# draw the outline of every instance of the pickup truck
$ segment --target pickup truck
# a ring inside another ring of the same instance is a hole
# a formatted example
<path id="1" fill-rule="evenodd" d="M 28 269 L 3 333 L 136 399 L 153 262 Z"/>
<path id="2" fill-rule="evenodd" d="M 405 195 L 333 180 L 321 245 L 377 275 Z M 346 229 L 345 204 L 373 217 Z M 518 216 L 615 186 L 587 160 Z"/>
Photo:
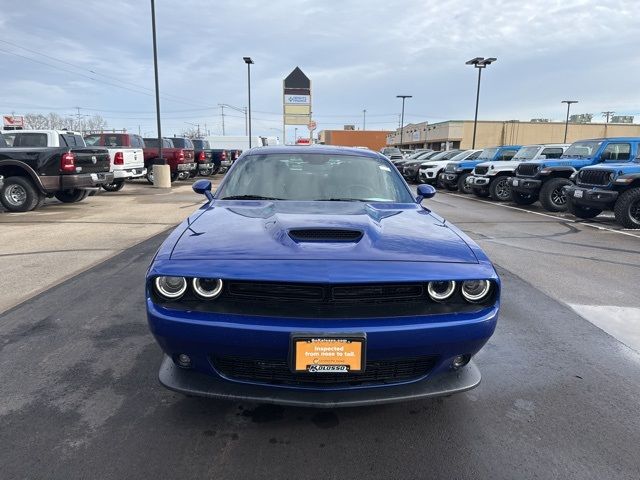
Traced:
<path id="1" fill-rule="evenodd" d="M 0 145 L 0 201 L 5 209 L 11 212 L 24 212 L 33 210 L 41 206 L 47 197 L 54 197 L 64 203 L 75 203 L 85 199 L 90 191 L 94 191 L 102 185 L 113 181 L 113 173 L 109 173 L 110 165 L 108 150 L 84 147 L 83 137 L 72 132 L 52 131 L 21 131 L 20 135 L 13 131 L 9 135 L 15 147 L 4 148 Z M 59 146 L 23 146 L 29 143 L 40 145 L 48 143 L 57 143 Z"/>
<path id="2" fill-rule="evenodd" d="M 635 159 L 631 161 L 615 162 L 606 161 L 597 165 L 583 168 L 574 175 L 575 186 L 571 185 L 565 187 L 565 194 L 567 199 L 568 211 L 579 218 L 587 219 L 595 217 L 605 210 L 613 210 L 617 222 L 626 228 L 640 229 L 640 146 L 635 145 Z"/>
<path id="3" fill-rule="evenodd" d="M 235 160 L 233 156 L 231 151 L 224 149 L 212 149 L 212 157 L 215 164 L 217 168 L 214 173 L 225 173 L 231 166 Z"/>
<path id="4" fill-rule="evenodd" d="M 420 181 L 420 174 L 419 174 L 421 166 L 427 162 L 439 158 L 444 158 L 446 157 L 450 159 L 460 153 L 460 150 L 447 150 L 449 151 L 437 152 L 433 152 L 433 155 L 429 155 L 425 158 L 420 156 L 414 159 L 408 160 L 397 166 L 397 167 L 407 182 L 416 183 Z"/>
<path id="5" fill-rule="evenodd" d="M 439 152 L 422 163 L 419 170 L 419 181 L 434 185 L 438 188 L 444 188 L 441 175 L 449 162 L 456 162 L 464 160 L 474 160 L 481 154 L 482 150 L 451 150 L 449 151 Z"/>
<path id="6" fill-rule="evenodd" d="M 194 161 L 194 152 L 192 147 L 190 150 L 175 146 L 173 142 L 180 143 L 177 138 L 163 138 L 162 157 L 170 167 L 171 177 L 172 182 L 189 175 L 189 172 L 196 169 L 196 165 Z M 149 183 L 153 184 L 153 165 L 162 163 L 159 157 L 158 138 L 144 138 L 144 154 L 145 166 L 147 170 L 146 178 Z"/>
<path id="7" fill-rule="evenodd" d="M 457 162 L 452 162 L 447 164 L 442 175 L 442 182 L 448 190 L 454 191 L 457 190 L 462 193 L 468 194 L 472 193 L 471 187 L 467 182 L 467 178 L 471 176 L 474 168 L 481 163 L 491 161 L 510 161 L 515 155 L 521 147 L 520 145 L 510 145 L 488 148 L 484 149 L 481 154 L 472 160 L 465 160 Z"/>
<path id="8" fill-rule="evenodd" d="M 568 207 L 564 188 L 573 184 L 571 177 L 580 169 L 607 161 L 625 161 L 630 159 L 640 143 L 640 137 L 614 137 L 575 141 L 564 153 L 560 158 L 523 162 L 516 168 L 515 177 L 508 177 L 514 203 L 521 205 L 529 205 L 538 200 L 545 209 L 552 212 L 566 211 Z"/>
<path id="9" fill-rule="evenodd" d="M 209 176 L 216 173 L 219 169 L 219 164 L 214 163 L 212 150 L 208 141 L 201 139 L 193 139 L 192 142 L 194 146 L 194 156 L 196 161 L 197 169 L 191 171 L 191 177 L 195 177 L 196 175 L 205 176 Z"/>
<path id="10" fill-rule="evenodd" d="M 91 134 L 84 137 L 87 146 L 100 147 L 106 148 L 110 154 L 111 164 L 110 170 L 114 175 L 114 181 L 109 184 L 103 184 L 102 187 L 105 191 L 113 192 L 121 190 L 128 179 L 140 178 L 146 176 L 146 169 L 144 163 L 144 153 L 143 155 L 144 142 L 140 136 L 134 134 L 122 133 L 101 133 L 97 134 Z"/>
<path id="11" fill-rule="evenodd" d="M 523 146 L 510 161 L 484 162 L 477 165 L 474 169 L 471 176 L 467 178 L 467 182 L 471 187 L 474 194 L 479 197 L 491 197 L 491 199 L 498 201 L 510 201 L 512 198 L 511 189 L 509 185 L 508 178 L 515 174 L 515 170 L 521 162 L 545 159 L 559 158 L 569 146 L 568 144 L 541 144 L 535 145 Z"/>

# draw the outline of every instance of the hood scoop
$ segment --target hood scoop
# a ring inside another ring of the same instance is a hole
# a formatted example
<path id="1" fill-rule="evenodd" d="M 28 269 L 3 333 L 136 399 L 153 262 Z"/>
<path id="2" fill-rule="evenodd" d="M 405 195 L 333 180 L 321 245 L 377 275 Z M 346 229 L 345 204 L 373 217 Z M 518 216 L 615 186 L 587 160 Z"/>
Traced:
<path id="1" fill-rule="evenodd" d="M 320 229 L 291 229 L 288 233 L 290 238 L 297 242 L 326 242 L 333 243 L 337 242 L 342 243 L 356 243 L 360 241 L 363 235 L 363 232 L 359 230 L 322 228 Z"/>

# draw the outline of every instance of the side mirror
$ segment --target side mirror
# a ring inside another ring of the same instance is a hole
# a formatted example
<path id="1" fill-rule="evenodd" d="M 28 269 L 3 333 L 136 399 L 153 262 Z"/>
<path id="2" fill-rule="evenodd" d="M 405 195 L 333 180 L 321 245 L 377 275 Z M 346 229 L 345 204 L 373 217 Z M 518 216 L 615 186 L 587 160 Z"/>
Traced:
<path id="1" fill-rule="evenodd" d="M 416 202 L 420 204 L 424 198 L 428 199 L 431 198 L 436 194 L 436 190 L 433 186 L 426 184 L 420 184 L 417 188 L 417 192 L 418 194 L 416 198 Z"/>
<path id="2" fill-rule="evenodd" d="M 211 192 L 212 185 L 210 180 L 200 179 L 193 183 L 192 187 L 194 192 L 198 194 L 205 195 L 209 201 L 213 200 L 213 196 Z"/>

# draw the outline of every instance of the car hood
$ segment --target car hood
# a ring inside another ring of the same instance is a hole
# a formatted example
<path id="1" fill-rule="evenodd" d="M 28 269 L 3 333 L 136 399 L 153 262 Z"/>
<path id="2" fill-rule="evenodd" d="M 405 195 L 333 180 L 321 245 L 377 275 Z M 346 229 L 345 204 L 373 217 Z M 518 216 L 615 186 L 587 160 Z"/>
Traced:
<path id="1" fill-rule="evenodd" d="M 640 172 L 640 162 L 635 161 L 629 161 L 625 162 L 605 162 L 584 168 L 590 170 L 618 171 L 627 172 Z"/>
<path id="2" fill-rule="evenodd" d="M 171 254 L 171 260 L 330 260 L 478 263 L 478 259 L 468 244 L 442 219 L 416 204 L 391 204 L 351 202 L 231 201 L 215 201 L 198 216 L 184 223 L 185 228 L 173 247 Z M 329 229 L 359 231 L 363 233 L 358 241 L 347 242 L 325 241 L 320 242 L 293 240 L 288 232 L 299 229 Z"/>

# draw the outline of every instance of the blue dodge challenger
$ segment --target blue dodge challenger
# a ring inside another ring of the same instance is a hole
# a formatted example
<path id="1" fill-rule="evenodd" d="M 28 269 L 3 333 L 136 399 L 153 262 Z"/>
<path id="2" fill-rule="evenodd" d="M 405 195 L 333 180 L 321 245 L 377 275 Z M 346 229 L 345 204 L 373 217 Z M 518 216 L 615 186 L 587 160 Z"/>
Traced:
<path id="1" fill-rule="evenodd" d="M 206 196 L 206 203 L 170 234 L 153 259 L 146 278 L 146 302 L 149 327 L 165 354 L 158 377 L 165 387 L 189 395 L 317 407 L 356 406 L 446 395 L 467 390 L 479 385 L 481 374 L 472 359 L 494 332 L 499 311 L 500 281 L 492 264 L 474 241 L 421 203 L 436 192 L 429 185 L 419 185 L 416 198 L 392 163 L 385 156 L 369 150 L 318 146 L 261 147 L 247 151 L 238 159 L 214 194 L 208 179 L 194 182 L 193 190 Z"/>

